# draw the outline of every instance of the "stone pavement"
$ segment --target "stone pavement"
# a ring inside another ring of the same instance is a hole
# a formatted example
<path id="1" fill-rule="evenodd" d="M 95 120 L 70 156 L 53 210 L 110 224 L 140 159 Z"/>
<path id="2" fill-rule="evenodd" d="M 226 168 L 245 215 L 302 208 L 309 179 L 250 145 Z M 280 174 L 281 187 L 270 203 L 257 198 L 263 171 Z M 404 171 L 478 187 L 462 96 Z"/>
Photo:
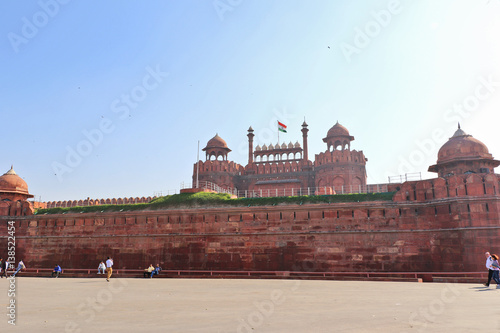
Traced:
<path id="1" fill-rule="evenodd" d="M 8 321 L 10 298 L 8 294 L 10 283 L 4 278 L 0 280 L 0 332 L 218 332 L 435 332 L 500 332 L 500 291 L 493 286 L 488 289 L 479 285 L 393 282 L 281 280 L 206 279 L 113 279 L 108 284 L 104 279 L 38 278 L 18 277 L 15 284 L 16 298 L 15 309 L 16 325 L 12 326 Z"/>

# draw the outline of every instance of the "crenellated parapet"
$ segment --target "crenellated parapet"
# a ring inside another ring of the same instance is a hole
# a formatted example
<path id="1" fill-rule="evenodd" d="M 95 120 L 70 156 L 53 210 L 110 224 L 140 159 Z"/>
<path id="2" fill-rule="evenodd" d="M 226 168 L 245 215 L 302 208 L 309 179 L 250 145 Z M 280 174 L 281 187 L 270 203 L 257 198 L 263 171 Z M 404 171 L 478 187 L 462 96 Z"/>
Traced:
<path id="1" fill-rule="evenodd" d="M 50 201 L 45 203 L 46 208 L 57 208 L 76 207 L 87 206 L 110 205 L 132 204 L 141 203 L 148 203 L 157 197 L 137 197 L 133 198 L 133 197 L 128 198 L 118 198 L 96 199 L 92 199 L 88 198 L 84 200 L 79 200 L 57 201 Z"/>
<path id="2" fill-rule="evenodd" d="M 417 181 L 406 182 L 402 184 L 399 190 L 395 195 L 393 200 L 398 202 L 407 201 L 417 201 L 421 202 L 425 201 L 451 198 L 464 197 L 498 196 L 499 186 L 499 175 L 487 173 L 482 174 L 469 174 L 455 175 L 445 178 L 440 178 Z"/>
<path id="3" fill-rule="evenodd" d="M 265 174 L 280 174 L 293 173 L 302 171 L 303 161 L 299 160 L 300 161 L 283 161 L 275 162 L 263 163 L 252 165 L 247 166 L 245 170 L 248 172 L 252 170 L 252 174 L 264 175 Z"/>
<path id="4" fill-rule="evenodd" d="M 315 168 L 326 164 L 347 162 L 352 163 L 358 163 L 361 165 L 366 165 L 367 158 L 364 156 L 363 151 L 359 151 L 353 150 L 352 151 L 346 150 L 337 150 L 333 151 L 328 151 L 320 153 L 315 155 L 315 164 L 314 162 Z"/>
<path id="5" fill-rule="evenodd" d="M 225 172 L 231 174 L 236 174 L 243 171 L 244 167 L 241 165 L 232 161 L 216 161 L 218 160 L 212 161 L 209 160 L 205 161 L 200 161 L 194 164 L 194 178 L 198 171 L 199 175 L 204 174 L 216 172 Z"/>
<path id="6" fill-rule="evenodd" d="M 222 160 L 208 160 L 206 161 L 200 161 L 194 164 L 193 173 L 193 187 L 196 187 L 197 182 L 211 182 L 225 189 L 235 188 L 233 177 L 244 172 L 244 168 L 243 166 L 232 161 Z"/>

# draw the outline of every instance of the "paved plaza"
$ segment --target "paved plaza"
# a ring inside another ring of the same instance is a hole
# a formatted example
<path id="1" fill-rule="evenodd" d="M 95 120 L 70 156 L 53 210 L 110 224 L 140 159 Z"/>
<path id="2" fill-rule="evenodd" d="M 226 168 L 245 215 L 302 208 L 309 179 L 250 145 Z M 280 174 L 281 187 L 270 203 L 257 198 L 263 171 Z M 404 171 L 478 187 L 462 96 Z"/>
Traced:
<path id="1" fill-rule="evenodd" d="M 215 332 L 427 332 L 500 332 L 500 291 L 493 286 L 488 289 L 479 285 L 395 282 L 281 280 L 207 279 L 113 279 L 108 283 L 104 279 L 61 278 L 57 279 L 18 277 L 15 284 L 15 310 L 8 308 L 11 298 L 8 291 L 13 285 L 4 278 L 0 280 L 1 332 Z M 15 315 L 15 326 L 9 324 L 9 312 Z"/>

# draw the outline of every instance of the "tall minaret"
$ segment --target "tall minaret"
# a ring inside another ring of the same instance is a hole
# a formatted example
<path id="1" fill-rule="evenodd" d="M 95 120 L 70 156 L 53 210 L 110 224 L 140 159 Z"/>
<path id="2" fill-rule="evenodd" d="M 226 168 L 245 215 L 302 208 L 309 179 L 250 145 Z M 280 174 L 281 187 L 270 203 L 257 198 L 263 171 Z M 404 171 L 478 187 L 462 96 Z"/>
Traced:
<path id="1" fill-rule="evenodd" d="M 308 153 L 307 136 L 308 130 L 307 126 L 308 126 L 304 118 L 304 121 L 302 125 L 303 140 L 303 160 L 307 162 L 308 160 Z"/>
<path id="2" fill-rule="evenodd" d="M 247 137 L 248 135 L 249 145 L 249 154 L 248 163 L 251 164 L 253 163 L 253 141 L 254 133 L 253 135 L 254 129 L 253 131 L 252 127 L 249 127 Z"/>

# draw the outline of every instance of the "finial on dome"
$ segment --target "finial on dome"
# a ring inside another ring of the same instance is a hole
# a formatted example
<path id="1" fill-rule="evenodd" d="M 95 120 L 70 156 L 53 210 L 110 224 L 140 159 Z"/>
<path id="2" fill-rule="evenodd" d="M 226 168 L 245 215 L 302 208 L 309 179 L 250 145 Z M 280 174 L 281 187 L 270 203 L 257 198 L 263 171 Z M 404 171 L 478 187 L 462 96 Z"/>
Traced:
<path id="1" fill-rule="evenodd" d="M 6 175 L 16 175 L 16 173 L 13 168 L 13 165 L 11 165 L 11 167 L 9 171 L 4 174 Z"/>
<path id="2" fill-rule="evenodd" d="M 461 128 L 460 123 L 458 123 L 458 128 L 452 137 L 468 136 L 468 134 L 464 132 Z"/>

